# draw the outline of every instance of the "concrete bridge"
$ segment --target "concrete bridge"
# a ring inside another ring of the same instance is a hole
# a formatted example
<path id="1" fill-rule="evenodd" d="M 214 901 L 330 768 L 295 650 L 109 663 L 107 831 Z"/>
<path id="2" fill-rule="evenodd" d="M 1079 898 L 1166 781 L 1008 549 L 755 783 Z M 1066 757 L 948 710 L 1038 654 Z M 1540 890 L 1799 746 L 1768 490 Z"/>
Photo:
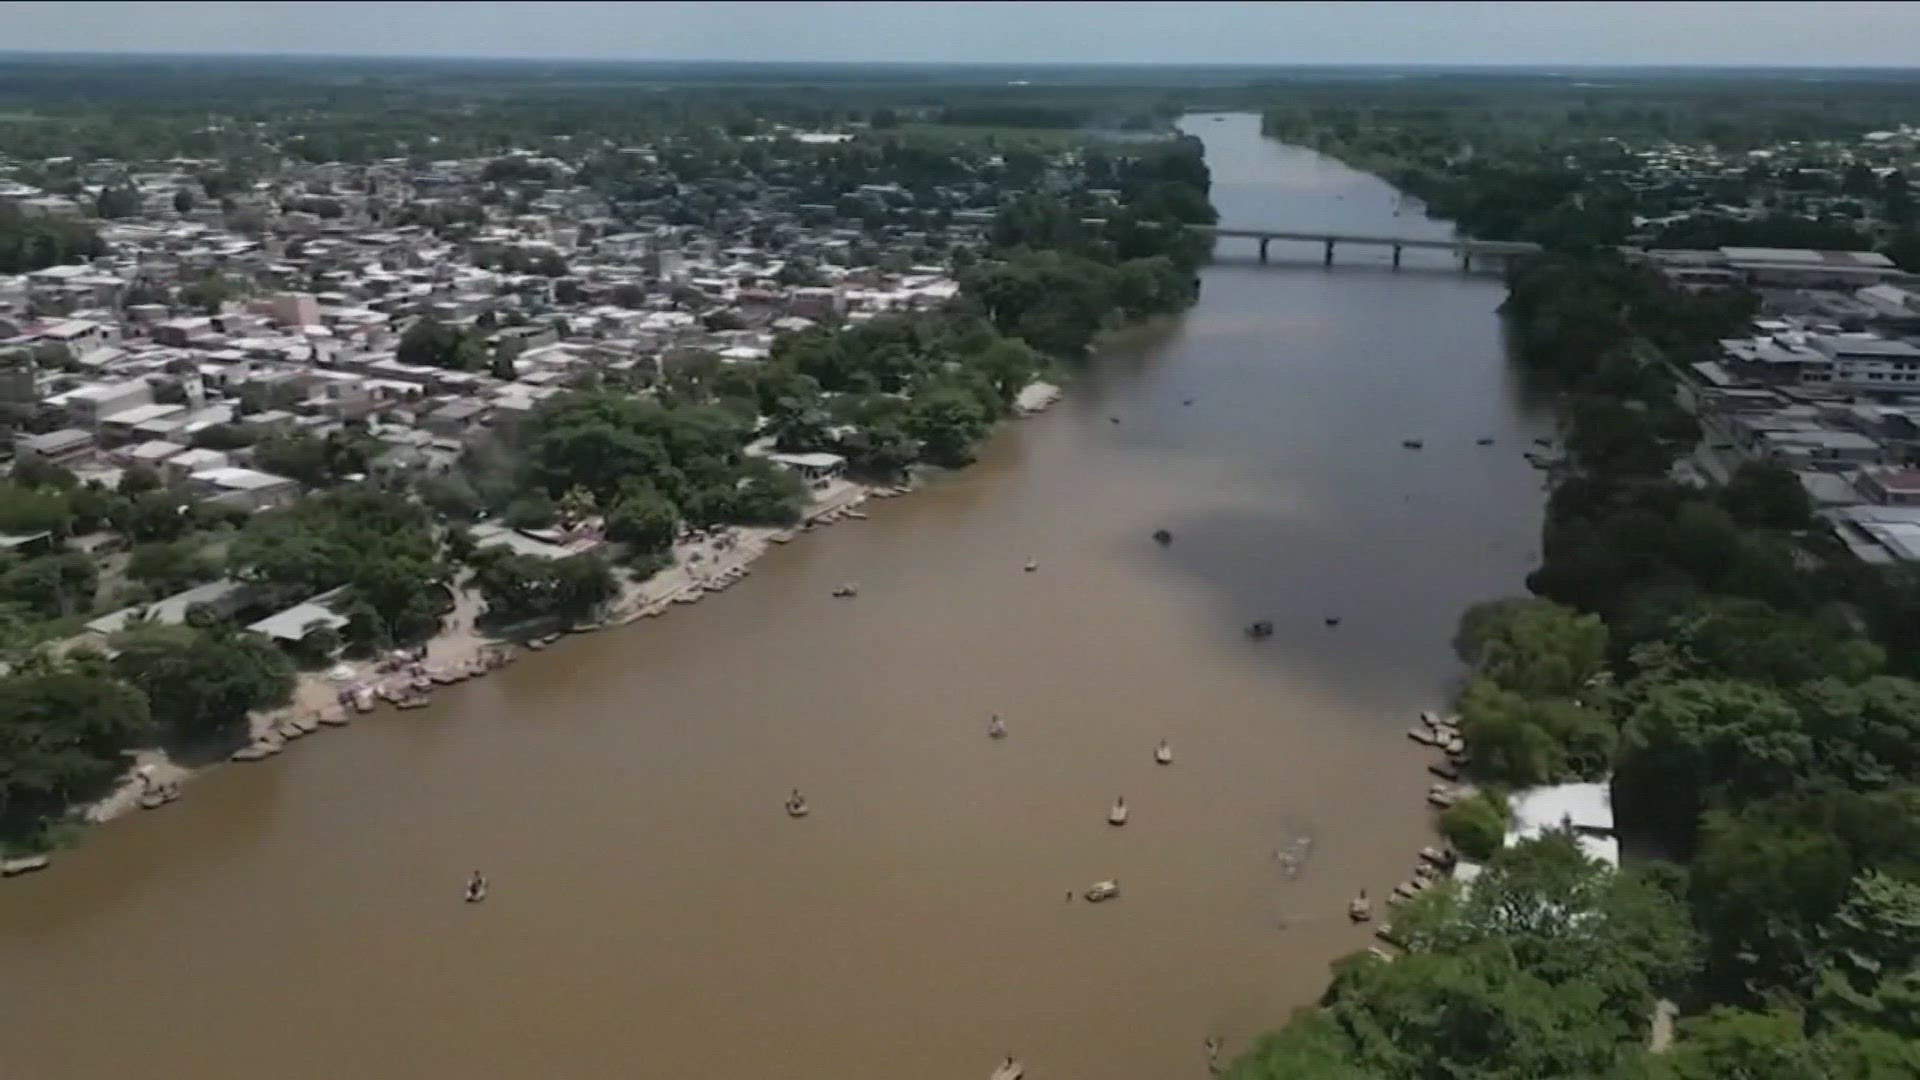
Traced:
<path id="1" fill-rule="evenodd" d="M 1521 241 L 1493 241 L 1459 237 L 1449 238 L 1418 238 L 1275 229 L 1193 225 L 1192 230 L 1221 239 L 1249 239 L 1257 241 L 1260 263 L 1268 263 L 1269 244 L 1275 241 L 1319 243 L 1323 245 L 1323 265 L 1333 266 L 1337 245 L 1384 247 L 1392 249 L 1392 266 L 1399 269 L 1405 249 L 1444 250 L 1453 252 L 1460 257 L 1463 270 L 1470 269 L 1475 256 L 1509 260 L 1519 256 L 1537 254 L 1542 250 L 1539 244 Z"/>
<path id="2" fill-rule="evenodd" d="M 1393 268 L 1399 269 L 1405 249 L 1451 251 L 1461 259 L 1462 270 L 1471 270 L 1474 257 L 1501 259 L 1510 262 L 1513 258 L 1540 253 L 1541 246 L 1532 242 L 1482 240 L 1462 237 L 1444 238 L 1425 238 L 1337 233 L 1315 230 L 1297 230 L 1196 224 L 1185 226 L 1193 231 L 1219 239 L 1249 239 L 1257 242 L 1260 264 L 1268 263 L 1269 246 L 1273 241 L 1319 243 L 1323 245 L 1323 265 L 1333 266 L 1337 245 L 1384 247 L 1391 248 Z M 994 213 L 982 211 L 960 211 L 953 214 L 954 220 L 987 223 L 993 222 Z M 1105 218 L 1082 218 L 1083 224 L 1099 227 L 1105 225 Z"/>

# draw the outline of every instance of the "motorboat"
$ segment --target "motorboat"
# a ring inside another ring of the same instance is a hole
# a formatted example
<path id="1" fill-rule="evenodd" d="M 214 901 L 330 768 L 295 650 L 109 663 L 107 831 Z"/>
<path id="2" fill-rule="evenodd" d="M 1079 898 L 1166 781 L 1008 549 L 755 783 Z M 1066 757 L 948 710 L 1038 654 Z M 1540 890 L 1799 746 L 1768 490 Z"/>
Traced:
<path id="1" fill-rule="evenodd" d="M 1481 446 L 1491 446 L 1495 444 L 1495 439 L 1491 437 L 1482 437 L 1476 440 L 1476 445 Z"/>
<path id="2" fill-rule="evenodd" d="M 989 1080 L 1021 1080 L 1024 1070 L 1022 1064 L 1009 1055 L 1002 1063 L 993 1070 Z"/>
<path id="3" fill-rule="evenodd" d="M 1246 629 L 1247 636 L 1256 640 L 1264 639 L 1272 636 L 1274 629 L 1273 623 L 1266 619 L 1260 619 L 1250 624 Z"/>
<path id="4" fill-rule="evenodd" d="M 1338 627 L 1341 622 L 1341 616 L 1335 615 L 1329 615 L 1324 617 L 1324 624 L 1328 627 Z"/>
<path id="5" fill-rule="evenodd" d="M 988 728 L 989 737 L 993 739 L 1004 739 L 1008 733 L 1006 726 L 998 714 L 994 714 L 990 720 Z"/>
<path id="6" fill-rule="evenodd" d="M 1164 765 L 1170 765 L 1173 760 L 1173 753 L 1169 743 L 1166 739 L 1162 739 L 1154 751 L 1154 759 L 1157 764 Z"/>
<path id="7" fill-rule="evenodd" d="M 480 902 L 485 900 L 488 890 L 488 883 L 486 878 L 477 871 L 469 879 L 464 894 L 464 902 L 471 904 Z"/>
<path id="8" fill-rule="evenodd" d="M 1107 819 L 1110 825 L 1119 826 L 1126 824 L 1128 817 L 1128 810 L 1124 802 L 1124 797 L 1116 798 L 1116 801 L 1110 809 Z"/>
<path id="9" fill-rule="evenodd" d="M 1348 908 L 1348 915 L 1351 922 L 1360 923 L 1370 921 L 1372 917 L 1372 904 L 1363 889 L 1357 896 L 1350 901 Z"/>
<path id="10" fill-rule="evenodd" d="M 859 590 L 857 583 L 847 582 L 835 587 L 830 594 L 836 598 L 850 598 L 858 596 Z"/>
<path id="11" fill-rule="evenodd" d="M 1436 783 L 1431 786 L 1427 795 L 1427 801 L 1431 806 L 1441 809 L 1449 808 L 1459 801 L 1460 796 L 1457 790 L 1444 783 Z"/>
<path id="12" fill-rule="evenodd" d="M 1115 898 L 1120 894 L 1117 879 L 1110 879 L 1094 883 L 1084 894 L 1086 900 L 1090 902 L 1100 902 Z"/>
<path id="13" fill-rule="evenodd" d="M 1165 528 L 1155 529 L 1152 537 L 1155 541 L 1163 546 L 1168 545 L 1172 542 L 1173 536 L 1171 532 Z"/>
<path id="14" fill-rule="evenodd" d="M 785 810 L 788 816 L 794 818 L 802 818 L 808 815 L 810 809 L 806 800 L 796 788 L 785 803 Z"/>
<path id="15" fill-rule="evenodd" d="M 1109 416 L 1110 423 L 1117 425 L 1121 423 L 1120 417 L 1116 416 Z"/>
<path id="16" fill-rule="evenodd" d="M 1424 442 L 1420 439 L 1411 438 L 1402 440 L 1402 446 L 1407 449 L 1412 449 L 1417 450 L 1423 448 Z"/>
<path id="17" fill-rule="evenodd" d="M 1037 571 L 1039 565 L 1036 559 L 1028 559 L 1024 565 L 1023 569 L 1029 573 Z"/>

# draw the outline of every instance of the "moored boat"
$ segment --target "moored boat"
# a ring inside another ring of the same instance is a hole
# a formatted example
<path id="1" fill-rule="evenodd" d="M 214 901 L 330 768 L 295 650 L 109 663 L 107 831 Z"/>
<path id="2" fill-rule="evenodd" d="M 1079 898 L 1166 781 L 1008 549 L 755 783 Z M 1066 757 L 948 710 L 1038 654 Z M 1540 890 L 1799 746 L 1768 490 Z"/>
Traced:
<path id="1" fill-rule="evenodd" d="M 1162 739 L 1154 751 L 1154 760 L 1161 765 L 1170 765 L 1173 760 L 1173 753 L 1169 743 L 1166 739 Z"/>
<path id="2" fill-rule="evenodd" d="M 1124 797 L 1117 799 L 1110 809 L 1107 819 L 1110 825 L 1117 826 L 1123 826 L 1128 821 L 1128 810 L 1124 802 Z"/>
<path id="3" fill-rule="evenodd" d="M 1120 894 L 1117 879 L 1110 879 L 1103 881 L 1097 882 L 1085 891 L 1085 899 L 1090 902 L 1100 902 L 1114 898 Z"/>

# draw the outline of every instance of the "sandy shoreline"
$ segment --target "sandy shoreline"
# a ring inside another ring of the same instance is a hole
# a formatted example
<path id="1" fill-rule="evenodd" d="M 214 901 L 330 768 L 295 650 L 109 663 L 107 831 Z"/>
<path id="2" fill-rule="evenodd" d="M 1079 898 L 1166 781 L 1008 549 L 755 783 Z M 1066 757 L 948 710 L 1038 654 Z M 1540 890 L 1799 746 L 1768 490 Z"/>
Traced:
<path id="1" fill-rule="evenodd" d="M 202 765 L 174 760 L 163 747 L 142 748 L 132 754 L 129 770 L 110 794 L 73 812 L 87 823 L 106 822 L 137 808 L 156 808 L 177 799 L 183 783 L 207 768 L 227 762 L 261 761 L 284 751 L 289 744 L 331 727 L 346 727 L 356 716 L 394 708 L 392 702 L 428 696 L 435 689 L 485 675 L 516 660 L 522 651 L 544 649 L 541 643 L 522 644 L 483 633 L 475 625 L 485 606 L 475 591 L 457 587 L 455 607 L 437 634 L 426 643 L 425 655 L 404 664 L 375 658 L 341 662 L 324 671 L 301 672 L 288 705 L 249 717 L 249 742 L 225 759 Z M 592 632 L 665 615 L 676 604 L 694 604 L 708 594 L 729 589 L 751 573 L 751 564 L 773 548 L 835 522 L 865 517 L 858 508 L 870 498 L 889 498 L 910 492 L 912 485 L 876 486 L 836 479 L 817 492 L 797 525 L 787 528 L 731 527 L 697 540 L 675 543 L 672 565 L 641 581 L 623 578 L 621 590 L 599 622 L 575 628 L 574 633 Z M 1025 388 L 1015 402 L 1014 416 L 1023 418 L 1042 412 L 1062 398 L 1060 387 L 1038 381 Z"/>

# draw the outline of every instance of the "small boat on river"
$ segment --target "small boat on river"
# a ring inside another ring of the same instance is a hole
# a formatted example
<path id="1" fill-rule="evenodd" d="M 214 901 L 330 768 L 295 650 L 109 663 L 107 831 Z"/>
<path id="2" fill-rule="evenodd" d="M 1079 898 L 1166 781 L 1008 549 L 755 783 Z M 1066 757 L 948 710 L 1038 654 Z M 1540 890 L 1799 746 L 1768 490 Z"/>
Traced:
<path id="1" fill-rule="evenodd" d="M 1349 919 L 1353 922 L 1360 923 L 1369 921 L 1372 917 L 1372 905 L 1364 889 L 1349 903 L 1348 912 Z"/>
<path id="2" fill-rule="evenodd" d="M 1424 444 L 1423 440 L 1419 439 L 1410 438 L 1402 440 L 1402 446 L 1407 449 L 1417 450 L 1423 448 Z"/>
<path id="3" fill-rule="evenodd" d="M 1021 1080 L 1024 1072 L 1023 1065 L 1012 1057 L 1008 1056 L 992 1072 L 989 1080 Z"/>
<path id="4" fill-rule="evenodd" d="M 847 582 L 835 587 L 830 594 L 836 598 L 850 598 L 858 596 L 859 590 L 857 583 Z"/>
<path id="5" fill-rule="evenodd" d="M 1157 764 L 1164 765 L 1170 765 L 1173 760 L 1173 753 L 1169 743 L 1166 739 L 1162 739 L 1154 752 L 1154 759 Z"/>
<path id="6" fill-rule="evenodd" d="M 807 801 L 798 789 L 794 789 L 785 804 L 785 810 L 789 817 L 800 818 L 807 816 L 810 811 Z"/>
<path id="7" fill-rule="evenodd" d="M 477 869 L 471 876 L 466 886 L 464 896 L 464 902 L 471 904 L 480 902 L 485 900 L 488 892 L 488 881 Z"/>
<path id="8" fill-rule="evenodd" d="M 989 721 L 988 734 L 991 739 L 1004 739 L 1008 734 L 1006 726 L 998 714 L 994 714 Z"/>
<path id="9" fill-rule="evenodd" d="M 1171 532 L 1163 527 L 1155 530 L 1151 537 L 1158 543 L 1163 546 L 1169 545 L 1173 541 L 1173 536 Z"/>
<path id="10" fill-rule="evenodd" d="M 1490 437 L 1482 437 L 1476 440 L 1476 445 L 1481 446 L 1491 446 L 1495 444 L 1495 440 Z"/>
<path id="11" fill-rule="evenodd" d="M 1116 878 L 1097 882 L 1085 892 L 1085 899 L 1090 902 L 1100 902 L 1115 898 L 1120 894 Z"/>
<path id="12" fill-rule="evenodd" d="M 1025 563 L 1023 568 L 1025 572 L 1035 572 L 1038 568 L 1038 560 L 1030 559 Z"/>
<path id="13" fill-rule="evenodd" d="M 1117 799 L 1110 809 L 1107 819 L 1110 825 L 1117 826 L 1122 826 L 1126 824 L 1128 817 L 1128 810 L 1124 802 L 1124 797 Z"/>
<path id="14" fill-rule="evenodd" d="M 1246 629 L 1247 636 L 1256 640 L 1262 640 L 1272 636 L 1274 629 L 1272 620 L 1260 619 L 1250 624 Z"/>

